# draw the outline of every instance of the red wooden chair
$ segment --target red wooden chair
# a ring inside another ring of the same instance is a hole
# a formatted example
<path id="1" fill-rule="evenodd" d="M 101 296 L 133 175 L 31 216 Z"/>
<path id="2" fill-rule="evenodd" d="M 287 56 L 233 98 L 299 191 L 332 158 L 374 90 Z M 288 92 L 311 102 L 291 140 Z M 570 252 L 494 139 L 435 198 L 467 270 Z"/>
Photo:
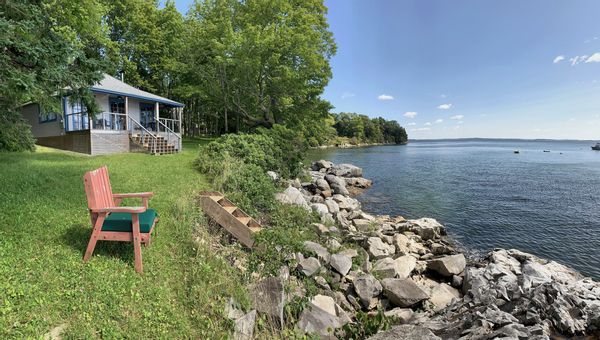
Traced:
<path id="1" fill-rule="evenodd" d="M 153 196 L 152 192 L 120 194 L 113 194 L 107 167 L 104 166 L 98 169 L 87 172 L 84 176 L 84 183 L 93 229 L 83 260 L 87 262 L 91 257 L 98 240 L 134 242 L 135 268 L 138 273 L 142 273 L 143 269 L 141 249 L 141 244 L 150 245 L 150 236 L 158 219 L 156 211 L 148 208 L 148 199 Z M 143 207 L 118 207 L 124 198 L 142 198 Z"/>

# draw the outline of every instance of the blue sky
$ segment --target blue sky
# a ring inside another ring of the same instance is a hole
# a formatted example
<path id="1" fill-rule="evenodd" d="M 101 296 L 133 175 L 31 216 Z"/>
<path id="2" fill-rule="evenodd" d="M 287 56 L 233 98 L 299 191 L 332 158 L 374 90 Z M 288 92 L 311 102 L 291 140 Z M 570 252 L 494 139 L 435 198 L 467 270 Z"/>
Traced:
<path id="1" fill-rule="evenodd" d="M 323 96 L 334 105 L 336 112 L 355 112 L 397 120 L 406 127 L 411 138 L 445 138 L 480 137 L 600 139 L 600 0 L 527 0 L 427 0 L 326 0 L 329 23 L 339 50 L 332 60 L 333 76 Z M 178 0 L 176 5 L 184 13 L 191 1 Z"/>

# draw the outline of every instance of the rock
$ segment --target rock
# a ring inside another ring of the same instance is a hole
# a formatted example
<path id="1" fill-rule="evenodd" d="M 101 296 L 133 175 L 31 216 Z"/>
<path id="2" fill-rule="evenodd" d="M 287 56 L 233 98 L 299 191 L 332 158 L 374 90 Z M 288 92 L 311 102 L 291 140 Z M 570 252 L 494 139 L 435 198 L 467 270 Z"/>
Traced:
<path id="1" fill-rule="evenodd" d="M 305 241 L 303 245 L 307 251 L 311 252 L 317 255 L 318 259 L 325 262 L 325 263 L 329 263 L 330 259 L 330 254 L 327 250 L 326 248 L 319 244 L 311 241 Z"/>
<path id="2" fill-rule="evenodd" d="M 250 287 L 250 294 L 254 309 L 258 312 L 266 316 L 269 320 L 277 322 L 280 326 L 283 325 L 283 310 L 285 302 L 284 295 L 284 288 L 280 278 L 274 277 L 270 277 L 262 280 L 256 284 Z"/>
<path id="3" fill-rule="evenodd" d="M 337 214 L 340 210 L 338 203 L 333 200 L 334 199 L 328 198 L 330 199 L 326 199 L 324 203 L 327 207 L 329 212 L 333 214 Z"/>
<path id="4" fill-rule="evenodd" d="M 414 313 L 413 312 L 410 308 L 400 308 L 399 307 L 383 312 L 386 317 L 396 318 L 400 323 L 405 323 L 409 322 L 412 317 Z"/>
<path id="5" fill-rule="evenodd" d="M 281 193 L 276 193 L 276 200 L 283 203 L 288 204 L 298 205 L 308 209 L 309 207 L 301 192 L 296 188 L 292 186 L 287 188 Z"/>
<path id="6" fill-rule="evenodd" d="M 430 330 L 421 326 L 415 325 L 401 325 L 399 326 L 393 326 L 388 330 L 377 334 L 367 339 L 370 340 L 386 340 L 390 339 L 399 340 L 441 340 L 442 338 L 438 337 Z"/>
<path id="7" fill-rule="evenodd" d="M 364 189 L 368 188 L 372 186 L 372 181 L 361 177 L 356 177 L 352 178 L 345 178 L 346 184 L 348 186 L 350 186 Z"/>
<path id="8" fill-rule="evenodd" d="M 298 178 L 296 178 L 290 181 L 290 185 L 295 188 L 300 189 L 302 187 L 301 182 Z"/>
<path id="9" fill-rule="evenodd" d="M 332 197 L 333 193 L 332 190 L 323 190 L 321 193 L 322 197 L 327 198 Z"/>
<path id="10" fill-rule="evenodd" d="M 362 169 L 354 165 L 350 164 L 339 164 L 331 167 L 330 172 L 336 176 L 349 177 L 362 177 L 363 173 Z"/>
<path id="11" fill-rule="evenodd" d="M 330 260 L 330 265 L 339 273 L 343 276 L 344 276 L 348 273 L 352 266 L 352 260 L 349 256 L 341 254 L 332 254 Z"/>
<path id="12" fill-rule="evenodd" d="M 318 272 L 321 266 L 320 262 L 315 258 L 314 257 L 310 257 L 299 261 L 298 268 L 303 274 L 309 277 L 312 276 Z"/>
<path id="13" fill-rule="evenodd" d="M 321 223 L 313 223 L 313 225 L 319 235 L 322 235 L 330 233 L 330 229 L 328 227 Z"/>
<path id="14" fill-rule="evenodd" d="M 314 166 L 315 165 L 317 169 L 329 169 L 333 167 L 333 163 L 329 161 L 325 160 L 321 160 L 314 162 Z"/>
<path id="15" fill-rule="evenodd" d="M 366 248 L 370 256 L 376 259 L 379 259 L 390 256 L 394 254 L 395 248 L 392 246 L 384 243 L 380 238 L 376 237 L 368 237 L 366 244 Z"/>
<path id="16" fill-rule="evenodd" d="M 327 175 L 326 174 L 325 179 L 329 184 L 334 194 L 346 195 L 350 195 L 346 187 L 346 184 L 344 179 L 343 178 L 332 175 Z"/>
<path id="17" fill-rule="evenodd" d="M 398 274 L 398 265 L 395 260 L 389 257 L 378 260 L 374 265 L 372 271 L 380 278 L 395 278 Z"/>
<path id="18" fill-rule="evenodd" d="M 241 317 L 235 320 L 234 327 L 234 340 L 250 340 L 253 338 L 253 334 L 255 323 L 257 311 L 253 309 L 252 311 Z"/>
<path id="19" fill-rule="evenodd" d="M 233 298 L 230 298 L 228 302 L 225 307 L 225 314 L 227 318 L 231 320 L 235 320 L 244 316 L 244 312 L 241 309 L 237 308 L 236 303 Z"/>
<path id="20" fill-rule="evenodd" d="M 323 289 L 327 290 L 331 290 L 331 288 L 326 280 L 326 279 L 321 276 L 316 276 L 314 279 L 317 285 L 318 286 Z"/>
<path id="21" fill-rule="evenodd" d="M 269 178 L 274 181 L 278 181 L 279 180 L 279 176 L 276 172 L 272 171 L 267 171 L 266 173 Z"/>
<path id="22" fill-rule="evenodd" d="M 329 238 L 326 242 L 327 248 L 333 251 L 335 251 L 339 250 L 342 246 L 337 240 L 333 238 Z"/>
<path id="23" fill-rule="evenodd" d="M 311 209 L 319 214 L 319 216 L 324 216 L 328 214 L 329 214 L 329 210 L 327 206 L 325 204 L 319 203 L 314 203 L 310 205 Z"/>
<path id="24" fill-rule="evenodd" d="M 420 236 L 423 240 L 436 239 L 440 237 L 444 232 L 443 226 L 436 220 L 431 218 L 423 218 L 415 220 L 409 220 L 409 230 L 415 233 Z"/>
<path id="25" fill-rule="evenodd" d="M 382 283 L 384 295 L 389 299 L 391 303 L 399 307 L 410 307 L 420 302 L 429 298 L 429 295 L 411 279 L 388 279 L 390 278 L 382 280 Z"/>
<path id="26" fill-rule="evenodd" d="M 369 220 L 363 219 L 359 219 L 357 218 L 352 221 L 354 225 L 359 231 L 364 232 L 369 231 L 369 229 L 371 229 L 372 222 Z"/>
<path id="27" fill-rule="evenodd" d="M 466 264 L 466 260 L 463 254 L 458 254 L 456 255 L 446 256 L 432 260 L 428 262 L 428 268 L 438 273 L 443 276 L 448 277 L 459 274 L 465 269 Z"/>
<path id="28" fill-rule="evenodd" d="M 58 340 L 62 338 L 62 334 L 67 327 L 67 323 L 63 323 L 53 328 L 47 333 L 43 335 L 42 339 L 47 340 Z"/>
<path id="29" fill-rule="evenodd" d="M 320 178 L 315 181 L 315 183 L 316 187 L 320 190 L 323 191 L 327 191 L 331 189 L 329 184 L 324 178 Z"/>
<path id="30" fill-rule="evenodd" d="M 334 299 L 338 305 L 342 306 L 345 310 L 352 312 L 354 311 L 354 308 L 352 304 L 351 304 L 343 293 L 339 291 L 334 291 L 333 294 Z"/>
<path id="31" fill-rule="evenodd" d="M 397 270 L 397 274 L 398 278 L 405 279 L 403 278 L 408 278 L 413 270 L 415 269 L 417 260 L 412 256 L 408 255 L 403 255 L 405 256 L 398 257 L 395 261 Z"/>
<path id="32" fill-rule="evenodd" d="M 336 315 L 336 310 L 335 303 L 331 297 L 320 295 L 316 295 L 311 301 L 309 305 L 304 309 L 296 326 L 299 329 L 305 333 L 314 334 L 322 338 L 333 338 L 334 331 L 344 325 L 345 321 Z"/>
<path id="33" fill-rule="evenodd" d="M 402 234 L 395 234 L 393 237 L 393 242 L 392 242 L 396 249 L 396 253 L 403 255 L 407 255 L 410 251 L 408 246 L 410 241 L 406 235 Z"/>
<path id="34" fill-rule="evenodd" d="M 425 278 L 420 279 L 415 281 L 429 296 L 429 301 L 433 306 L 433 310 L 438 311 L 444 308 L 451 303 L 453 299 L 460 298 L 460 294 L 458 290 L 452 287 L 445 283 L 439 283 L 433 280 Z"/>
<path id="35" fill-rule="evenodd" d="M 456 288 L 461 288 L 463 284 L 463 277 L 457 275 L 453 275 L 452 280 L 452 286 Z"/>
<path id="36" fill-rule="evenodd" d="M 320 195 L 312 195 L 308 201 L 311 203 L 323 204 L 325 203 L 325 199 Z"/>
<path id="37" fill-rule="evenodd" d="M 535 287 L 541 284 L 552 281 L 552 273 L 546 269 L 543 265 L 533 260 L 527 260 L 522 266 L 522 277 L 523 283 L 522 285 L 525 290 L 529 290 L 530 288 Z"/>
<path id="38" fill-rule="evenodd" d="M 376 297 L 382 292 L 382 285 L 373 275 L 365 274 L 358 277 L 353 281 L 354 289 L 360 300 L 363 306 L 367 309 L 372 309 L 377 305 L 377 301 Z"/>
<path id="39" fill-rule="evenodd" d="M 356 249 L 345 249 L 341 251 L 338 254 L 347 256 L 351 258 L 358 256 L 358 251 L 357 253 Z"/>

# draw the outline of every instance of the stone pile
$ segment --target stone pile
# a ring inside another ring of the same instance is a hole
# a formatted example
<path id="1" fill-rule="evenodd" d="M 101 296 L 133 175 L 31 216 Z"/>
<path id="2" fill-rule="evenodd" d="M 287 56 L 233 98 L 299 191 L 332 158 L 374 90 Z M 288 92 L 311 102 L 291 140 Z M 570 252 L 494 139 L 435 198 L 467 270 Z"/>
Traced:
<path id="1" fill-rule="evenodd" d="M 352 165 L 319 161 L 312 164 L 309 182 L 291 181 L 289 187 L 276 197 L 280 201 L 301 206 L 317 213 L 323 222 L 313 226 L 321 236 L 321 243 L 309 242 L 304 243 L 305 252 L 291 255 L 279 290 L 274 296 L 278 298 L 283 294 L 284 281 L 296 279 L 289 272 L 313 278 L 320 291 L 302 312 L 296 327 L 303 332 L 317 335 L 322 338 L 333 338 L 336 330 L 353 321 L 358 311 L 374 314 L 382 311 L 399 325 L 376 335 L 373 339 L 397 338 L 402 339 L 490 339 L 494 338 L 517 339 L 549 339 L 556 336 L 600 335 L 600 284 L 584 277 L 557 262 L 549 262 L 516 250 L 496 249 L 483 260 L 467 263 L 467 259 L 451 242 L 444 227 L 433 218 L 406 220 L 402 217 L 373 216 L 362 211 L 360 203 L 350 196 L 351 192 L 371 186 L 372 182 L 362 177 L 362 169 Z M 278 312 L 270 312 L 279 318 L 284 305 L 277 299 L 274 304 Z"/>

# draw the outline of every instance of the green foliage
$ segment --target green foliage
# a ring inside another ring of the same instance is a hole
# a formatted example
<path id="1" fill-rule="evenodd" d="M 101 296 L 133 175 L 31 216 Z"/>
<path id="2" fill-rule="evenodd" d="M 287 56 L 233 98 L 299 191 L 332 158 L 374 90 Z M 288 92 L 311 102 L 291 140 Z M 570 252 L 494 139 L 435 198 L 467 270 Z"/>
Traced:
<path id="1" fill-rule="evenodd" d="M 272 181 L 259 166 L 252 164 L 247 164 L 239 162 L 233 162 L 229 164 L 234 165 L 225 179 L 220 190 L 229 193 L 229 198 L 245 211 L 251 214 L 262 212 L 270 211 L 275 203 L 274 195 L 277 190 L 275 185 Z"/>
<path id="2" fill-rule="evenodd" d="M 34 140 L 28 123 L 17 113 L 8 112 L 4 114 L 0 114 L 0 151 L 7 151 L 11 152 L 18 151 L 34 151 Z"/>
<path id="3" fill-rule="evenodd" d="M 404 128 L 399 125 L 396 120 L 388 121 L 380 117 L 371 119 L 367 116 L 354 113 L 341 113 L 335 115 L 335 122 L 334 126 L 339 136 L 349 138 L 352 144 L 365 143 L 385 143 L 406 144 L 408 140 L 407 134 Z"/>
<path id="4" fill-rule="evenodd" d="M 379 310 L 377 314 L 373 315 L 360 311 L 357 312 L 355 322 L 346 324 L 339 333 L 339 336 L 345 339 L 365 339 L 377 333 L 377 332 L 389 329 L 391 320 L 384 315 L 383 311 Z"/>

